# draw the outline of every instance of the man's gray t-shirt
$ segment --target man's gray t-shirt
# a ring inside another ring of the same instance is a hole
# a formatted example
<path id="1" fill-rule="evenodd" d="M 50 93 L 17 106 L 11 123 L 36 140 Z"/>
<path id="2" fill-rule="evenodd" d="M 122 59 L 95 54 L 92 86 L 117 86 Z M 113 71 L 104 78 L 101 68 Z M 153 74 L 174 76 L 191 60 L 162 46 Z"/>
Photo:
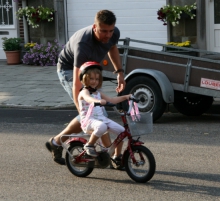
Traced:
<path id="1" fill-rule="evenodd" d="M 108 52 L 113 45 L 117 44 L 118 40 L 120 36 L 120 32 L 118 28 L 116 27 L 115 26 L 114 32 L 111 38 L 108 43 L 103 43 L 97 40 L 94 35 L 92 28 L 92 26 L 88 26 L 88 27 L 82 29 L 78 31 L 73 35 L 71 37 L 64 48 L 61 52 L 59 56 L 58 64 L 58 68 L 60 68 L 64 70 L 73 70 L 73 66 L 79 67 L 84 63 L 88 61 L 92 61 L 101 62 L 104 57 Z"/>

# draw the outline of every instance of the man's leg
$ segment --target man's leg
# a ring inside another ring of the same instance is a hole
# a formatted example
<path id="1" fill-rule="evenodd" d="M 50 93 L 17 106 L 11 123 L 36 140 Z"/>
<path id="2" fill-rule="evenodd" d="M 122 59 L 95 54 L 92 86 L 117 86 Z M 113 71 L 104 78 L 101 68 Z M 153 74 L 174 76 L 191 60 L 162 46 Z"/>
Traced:
<path id="1" fill-rule="evenodd" d="M 64 135 L 69 135 L 73 133 L 77 133 L 81 132 L 81 129 L 79 121 L 78 122 L 77 118 L 74 118 L 63 131 L 56 136 L 49 139 L 46 143 L 46 147 L 52 154 L 53 160 L 57 163 L 61 165 L 63 165 L 65 164 L 65 160 L 62 156 L 63 147 L 61 146 L 60 137 Z M 68 139 L 68 137 L 64 137 L 63 139 L 62 137 L 62 141 L 64 141 Z"/>
<path id="2" fill-rule="evenodd" d="M 75 118 L 74 118 L 63 131 L 56 136 L 49 139 L 50 140 L 45 143 L 46 147 L 52 154 L 53 160 L 58 163 L 58 164 L 63 165 L 65 164 L 65 160 L 62 156 L 63 147 L 61 146 L 60 137 L 63 135 L 68 135 L 74 133 L 79 133 L 81 130 L 79 121 Z M 73 100 L 72 92 L 73 76 L 73 70 L 63 71 L 65 70 L 58 70 L 57 73 L 61 84 L 65 90 L 69 95 L 72 100 Z M 61 69 L 61 67 L 59 63 L 57 64 L 59 69 Z M 68 138 L 63 138 L 63 140 L 66 140 Z"/>
<path id="3" fill-rule="evenodd" d="M 75 133 L 76 133 L 76 134 L 81 132 L 82 131 L 81 126 L 81 124 L 79 122 L 77 117 L 73 119 L 68 125 L 65 129 L 56 136 L 55 135 L 54 139 L 58 145 L 61 145 L 60 138 L 61 136 L 65 135 L 69 135 Z M 62 141 L 65 141 L 69 138 L 67 137 L 62 137 Z"/>

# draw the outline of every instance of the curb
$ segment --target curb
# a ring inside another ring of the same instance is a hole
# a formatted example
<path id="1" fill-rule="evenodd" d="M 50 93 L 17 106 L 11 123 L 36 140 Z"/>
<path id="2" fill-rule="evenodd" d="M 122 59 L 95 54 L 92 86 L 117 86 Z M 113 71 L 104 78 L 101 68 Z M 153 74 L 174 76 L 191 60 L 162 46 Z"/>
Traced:
<path id="1" fill-rule="evenodd" d="M 76 110 L 76 107 L 73 105 L 56 106 L 33 106 L 17 105 L 0 105 L 0 108 L 3 109 L 10 109 L 14 108 L 21 109 L 29 109 L 44 110 Z"/>
<path id="2" fill-rule="evenodd" d="M 74 104 L 72 105 L 71 103 L 71 105 L 53 106 L 33 106 L 15 105 L 0 105 L 0 109 L 15 109 L 13 108 L 20 109 L 24 109 L 45 110 L 76 110 L 76 108 Z M 210 109 L 205 113 L 208 114 L 220 114 L 220 105 L 217 101 L 217 103 L 213 103 L 213 104 Z M 165 112 L 166 113 L 170 112 L 171 113 L 179 113 L 172 104 L 168 104 L 166 109 Z M 113 109 L 108 107 L 106 107 L 106 110 L 109 111 L 113 111 Z"/>

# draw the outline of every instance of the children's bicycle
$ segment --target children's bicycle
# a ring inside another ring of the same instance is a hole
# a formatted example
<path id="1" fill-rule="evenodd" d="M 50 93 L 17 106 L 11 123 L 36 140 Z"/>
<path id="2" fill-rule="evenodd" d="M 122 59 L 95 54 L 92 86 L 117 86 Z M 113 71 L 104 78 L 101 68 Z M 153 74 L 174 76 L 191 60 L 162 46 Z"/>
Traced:
<path id="1" fill-rule="evenodd" d="M 92 157 L 86 154 L 86 152 L 83 147 L 87 142 L 86 138 L 91 136 L 86 134 L 69 135 L 69 139 L 64 142 L 62 140 L 62 135 L 61 138 L 62 145 L 66 151 L 65 160 L 66 160 L 66 164 L 70 172 L 76 176 L 81 177 L 86 177 L 92 172 L 94 168 L 105 168 L 111 165 L 115 168 L 125 167 L 125 169 L 130 178 L 137 182 L 144 183 L 149 181 L 153 176 L 155 172 L 156 166 L 155 159 L 152 153 L 148 148 L 143 145 L 144 143 L 139 140 L 141 135 L 147 134 L 152 132 L 152 113 L 147 113 L 139 114 L 134 112 L 134 109 L 138 101 L 133 95 L 130 99 L 130 103 L 128 111 L 126 113 L 125 111 L 121 112 L 116 109 L 116 105 L 108 103 L 107 105 L 113 108 L 121 117 L 122 121 L 124 125 L 125 131 L 118 135 L 116 139 L 112 142 L 111 146 L 106 148 L 101 145 L 101 143 L 96 143 L 96 148 L 98 155 L 97 157 Z M 126 138 L 128 139 L 126 148 L 122 155 L 122 160 L 119 162 L 114 160 L 112 156 L 117 145 Z M 99 103 L 95 103 L 95 106 L 101 105 Z"/>

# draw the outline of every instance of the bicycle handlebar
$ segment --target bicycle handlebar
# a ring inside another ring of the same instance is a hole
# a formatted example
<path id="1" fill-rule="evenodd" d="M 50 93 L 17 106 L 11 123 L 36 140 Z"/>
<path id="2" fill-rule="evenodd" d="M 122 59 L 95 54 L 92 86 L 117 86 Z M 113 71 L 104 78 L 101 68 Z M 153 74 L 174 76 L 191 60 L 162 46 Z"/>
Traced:
<path id="1" fill-rule="evenodd" d="M 121 115 L 124 115 L 124 112 L 119 112 L 116 107 L 116 104 L 115 104 L 108 102 L 104 105 L 100 105 L 102 104 L 98 102 L 94 102 L 94 106 L 104 106 L 111 107 L 115 110 L 114 111 Z M 135 102 L 138 103 L 140 100 L 133 95 L 132 94 L 129 98 L 130 102 L 131 100 L 128 111 L 127 110 L 127 114 L 130 114 L 131 110 L 133 106 L 134 101 Z"/>
<path id="2" fill-rule="evenodd" d="M 98 102 L 94 102 L 94 107 L 99 106 L 104 106 L 113 107 L 117 105 L 109 102 L 105 102 L 107 103 L 104 105 L 100 105 L 102 104 Z"/>
<path id="3" fill-rule="evenodd" d="M 140 100 L 133 95 L 132 94 L 129 98 L 129 100 L 133 100 L 131 101 L 138 103 Z"/>

